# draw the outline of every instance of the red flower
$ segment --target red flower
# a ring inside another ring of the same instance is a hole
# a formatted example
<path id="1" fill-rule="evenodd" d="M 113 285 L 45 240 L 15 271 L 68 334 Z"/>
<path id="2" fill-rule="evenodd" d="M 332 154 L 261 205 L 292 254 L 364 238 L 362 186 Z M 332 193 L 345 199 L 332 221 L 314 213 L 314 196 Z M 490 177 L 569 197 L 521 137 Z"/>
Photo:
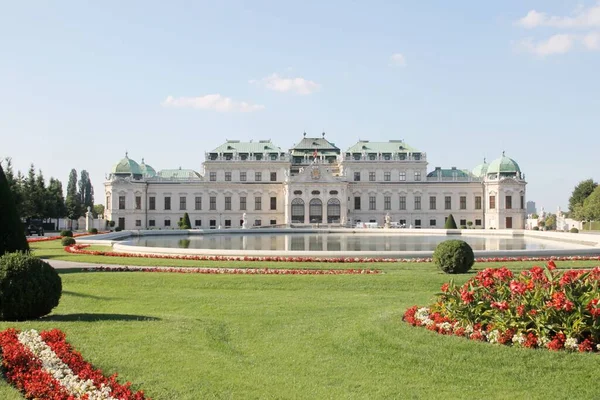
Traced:
<path id="1" fill-rule="evenodd" d="M 547 347 L 551 350 L 556 351 L 563 349 L 566 338 L 564 334 L 562 333 L 557 333 L 552 340 L 548 343 Z"/>
<path id="2" fill-rule="evenodd" d="M 533 348 L 537 347 L 537 338 L 535 334 L 536 333 L 528 333 L 527 336 L 525 343 L 523 345 L 528 348 Z"/>
<path id="3" fill-rule="evenodd" d="M 579 351 L 582 352 L 592 352 L 593 350 L 593 342 L 588 339 L 590 338 L 586 338 L 583 342 L 579 344 Z"/>
<path id="4" fill-rule="evenodd" d="M 593 299 L 588 303 L 586 307 L 594 318 L 599 318 L 600 316 L 600 299 L 596 298 L 594 299 Z"/>
<path id="5" fill-rule="evenodd" d="M 441 291 L 445 293 L 448 292 L 449 288 L 449 284 L 448 283 L 444 283 L 441 287 Z"/>
<path id="6" fill-rule="evenodd" d="M 467 304 L 471 303 L 474 299 L 474 292 L 470 291 L 467 291 L 463 289 L 461 291 L 461 298 L 465 304 Z"/>
<path id="7" fill-rule="evenodd" d="M 510 289 L 513 294 L 523 295 L 527 289 L 527 287 L 524 283 L 514 280 L 510 282 L 509 287 Z"/>
<path id="8" fill-rule="evenodd" d="M 492 302 L 491 305 L 492 308 L 496 308 L 502 311 L 508 310 L 509 306 L 507 302 L 505 301 L 501 301 L 503 302 Z"/>

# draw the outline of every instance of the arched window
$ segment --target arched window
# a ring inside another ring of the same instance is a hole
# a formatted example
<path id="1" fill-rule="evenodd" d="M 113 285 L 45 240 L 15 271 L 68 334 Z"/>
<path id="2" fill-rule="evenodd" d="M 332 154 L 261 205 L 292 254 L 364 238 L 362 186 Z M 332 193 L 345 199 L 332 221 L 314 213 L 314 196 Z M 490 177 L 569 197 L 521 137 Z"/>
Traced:
<path id="1" fill-rule="evenodd" d="M 320 199 L 315 198 L 310 201 L 309 206 L 309 217 L 310 223 L 322 223 L 323 221 L 322 213 L 323 209 L 322 202 Z"/>
<path id="2" fill-rule="evenodd" d="M 292 200 L 291 207 L 291 222 L 294 223 L 304 223 L 305 219 L 305 204 L 303 200 L 299 198 L 296 198 Z"/>
<path id="3" fill-rule="evenodd" d="M 339 223 L 340 221 L 341 211 L 340 200 L 336 198 L 332 198 L 328 201 L 327 206 L 327 222 L 330 223 Z"/>

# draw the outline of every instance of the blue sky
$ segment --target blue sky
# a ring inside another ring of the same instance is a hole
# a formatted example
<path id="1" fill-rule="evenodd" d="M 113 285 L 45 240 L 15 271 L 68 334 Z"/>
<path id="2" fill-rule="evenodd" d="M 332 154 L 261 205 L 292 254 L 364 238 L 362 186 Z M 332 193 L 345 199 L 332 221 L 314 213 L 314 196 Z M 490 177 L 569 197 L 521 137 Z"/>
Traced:
<path id="1" fill-rule="evenodd" d="M 144 160 L 156 169 L 184 167 L 200 171 L 205 153 L 228 139 L 271 139 L 286 150 L 301 139 L 304 131 L 316 137 L 325 131 L 326 137 L 344 150 L 361 138 L 380 142 L 399 138 L 427 153 L 430 170 L 438 166 L 471 169 L 486 157 L 490 162 L 503 152 L 518 161 L 528 181 L 528 199 L 547 209 L 566 208 L 572 188 L 586 178 L 600 179 L 595 161 L 600 147 L 600 1 L 577 2 L 565 0 L 422 2 L 396 1 L 383 2 L 313 1 L 297 2 L 265 1 L 179 2 L 149 1 L 61 2 L 3 1 L 0 23 L 0 158 L 11 157 L 16 168 L 26 172 L 30 163 L 66 184 L 70 168 L 89 171 L 98 203 L 103 203 L 103 178 L 128 150 L 131 159 Z"/>

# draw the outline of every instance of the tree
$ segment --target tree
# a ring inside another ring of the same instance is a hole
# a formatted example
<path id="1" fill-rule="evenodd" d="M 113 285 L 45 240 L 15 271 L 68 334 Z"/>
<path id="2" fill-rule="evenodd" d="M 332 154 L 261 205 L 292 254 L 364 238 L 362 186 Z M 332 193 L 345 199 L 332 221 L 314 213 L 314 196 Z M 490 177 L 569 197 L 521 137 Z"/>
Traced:
<path id="1" fill-rule="evenodd" d="M 85 213 L 87 211 L 88 207 L 93 208 L 94 203 L 93 192 L 93 188 L 89 176 L 88 172 L 82 169 L 78 186 L 80 191 L 78 192 L 82 209 L 82 213 Z"/>
<path id="2" fill-rule="evenodd" d="M 33 192 L 33 201 L 35 213 L 36 216 L 42 218 L 46 218 L 49 216 L 48 193 L 45 183 L 45 179 L 41 170 L 39 170 L 36 179 L 35 184 L 35 188 Z"/>
<path id="3" fill-rule="evenodd" d="M 95 204 L 92 209 L 93 217 L 96 218 L 103 218 L 104 216 L 105 206 L 101 204 Z"/>
<path id="4" fill-rule="evenodd" d="M 10 252 L 23 251 L 28 252 L 29 248 L 23 228 L 23 224 L 17 211 L 14 199 L 10 190 L 9 185 L 1 165 L 0 166 L 0 251 L 0 255 Z"/>
<path id="5" fill-rule="evenodd" d="M 571 196 L 569 200 L 569 210 L 573 215 L 574 219 L 582 220 L 580 215 L 577 215 L 576 209 L 578 205 L 582 205 L 587 197 L 591 195 L 598 185 L 598 184 L 591 179 L 589 179 L 580 182 L 574 189 Z"/>
<path id="6" fill-rule="evenodd" d="M 47 189 L 47 216 L 49 217 L 58 219 L 66 216 L 67 212 L 64 198 L 63 194 L 62 183 L 58 180 L 50 177 L 49 185 Z M 57 229 L 58 227 L 58 220 L 57 222 Z"/>
<path id="7" fill-rule="evenodd" d="M 19 171 L 17 177 L 14 176 L 14 172 L 12 166 L 12 159 L 8 157 L 4 159 L 5 163 L 5 175 L 11 192 L 15 201 L 18 214 L 22 217 L 22 207 L 21 209 L 22 201 L 22 177 Z"/>
<path id="8" fill-rule="evenodd" d="M 182 229 L 191 229 L 191 222 L 189 216 L 187 212 L 185 212 L 183 218 L 181 219 L 179 225 L 181 230 Z"/>
<path id="9" fill-rule="evenodd" d="M 73 168 L 70 173 L 67 187 L 66 204 L 67 217 L 72 220 L 77 219 L 82 215 L 82 211 L 80 197 L 77 192 L 77 171 Z"/>
<path id="10" fill-rule="evenodd" d="M 36 207 L 35 201 L 37 188 L 36 183 L 35 168 L 33 164 L 31 164 L 28 173 L 27 178 L 24 180 L 22 190 L 22 210 L 21 217 L 22 217 L 28 220 L 34 217 L 38 217 Z"/>
<path id="11" fill-rule="evenodd" d="M 456 223 L 452 214 L 450 214 L 446 220 L 444 228 L 447 229 L 457 229 L 457 227 Z"/>
<path id="12" fill-rule="evenodd" d="M 547 230 L 555 230 L 556 228 L 556 215 L 554 214 L 550 214 L 546 217 L 545 222 L 545 226 Z"/>
<path id="13" fill-rule="evenodd" d="M 583 204 L 583 209 L 582 216 L 587 220 L 591 221 L 595 221 L 600 220 L 600 186 L 597 186 L 594 190 L 585 200 Z"/>

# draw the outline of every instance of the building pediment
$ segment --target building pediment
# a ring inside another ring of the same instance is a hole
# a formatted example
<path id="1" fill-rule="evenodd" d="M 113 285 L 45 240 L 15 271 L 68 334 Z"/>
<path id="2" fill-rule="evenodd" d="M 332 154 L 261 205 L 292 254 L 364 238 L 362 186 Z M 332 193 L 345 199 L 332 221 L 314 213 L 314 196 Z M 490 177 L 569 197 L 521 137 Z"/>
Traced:
<path id="1" fill-rule="evenodd" d="M 334 176 L 330 168 L 326 165 L 321 164 L 317 163 L 313 163 L 309 165 L 300 169 L 299 173 L 297 175 L 290 177 L 290 182 L 295 183 L 302 183 L 306 182 L 317 183 L 339 183 L 344 181 L 342 177 L 338 176 Z"/>

